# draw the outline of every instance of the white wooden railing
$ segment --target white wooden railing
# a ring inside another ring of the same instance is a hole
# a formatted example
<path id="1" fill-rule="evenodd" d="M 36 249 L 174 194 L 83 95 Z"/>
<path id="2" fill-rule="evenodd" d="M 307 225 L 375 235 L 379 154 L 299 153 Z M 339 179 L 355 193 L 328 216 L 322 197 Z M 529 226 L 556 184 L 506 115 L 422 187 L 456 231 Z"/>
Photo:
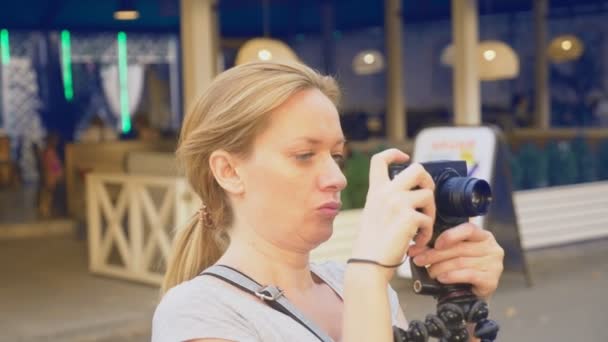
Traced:
<path id="1" fill-rule="evenodd" d="M 146 176 L 121 174 L 99 174 L 93 173 L 88 175 L 86 180 L 89 259 L 89 270 L 94 273 L 153 284 L 160 284 L 164 267 L 170 251 L 172 233 L 174 228 L 184 226 L 200 204 L 183 178 Z"/>
<path id="2" fill-rule="evenodd" d="M 169 255 L 172 233 L 175 228 L 183 227 L 198 208 L 199 203 L 183 178 L 117 174 L 94 174 L 87 175 L 87 214 L 89 239 L 90 272 L 158 285 L 161 280 L 163 267 L 155 267 L 164 264 Z M 608 181 L 515 192 L 513 198 L 517 214 L 523 249 L 529 249 L 550 246 L 608 236 Z M 335 219 L 333 237 L 314 251 L 311 256 L 313 261 L 334 260 L 346 260 L 350 255 L 351 247 L 356 235 L 361 210 L 346 210 Z"/>
<path id="3" fill-rule="evenodd" d="M 514 201 L 524 249 L 529 249 L 552 246 L 584 240 L 606 237 L 608 236 L 608 182 L 605 181 L 521 191 L 514 192 Z"/>

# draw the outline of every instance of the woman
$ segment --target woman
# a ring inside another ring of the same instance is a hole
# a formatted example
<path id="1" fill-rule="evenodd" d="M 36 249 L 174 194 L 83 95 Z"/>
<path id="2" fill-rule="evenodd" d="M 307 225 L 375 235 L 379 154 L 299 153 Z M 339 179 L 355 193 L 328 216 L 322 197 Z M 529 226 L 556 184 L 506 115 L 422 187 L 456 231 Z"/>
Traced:
<path id="1" fill-rule="evenodd" d="M 153 324 L 153 341 L 313 341 L 317 338 L 300 324 L 270 307 L 261 300 L 221 280 L 200 273 L 213 264 L 226 265 L 243 273 L 261 284 L 278 286 L 293 306 L 335 341 L 392 341 L 392 325 L 408 327 L 395 293 L 388 285 L 395 269 L 371 264 L 352 263 L 347 266 L 336 263 L 311 264 L 309 256 L 311 250 L 330 238 L 334 219 L 340 208 L 340 192 L 347 184 L 340 168 L 345 143 L 337 109 L 339 91 L 334 80 L 299 64 L 252 63 L 231 68 L 215 79 L 184 121 L 177 154 L 185 168 L 187 178 L 204 203 L 200 213 L 187 228 L 177 233 L 163 285 L 164 296 L 155 313 Z M 451 229 L 437 240 L 437 249 L 429 250 L 424 247 L 430 238 L 434 218 L 433 181 L 420 165 L 414 164 L 389 181 L 387 164 L 407 161 L 409 156 L 392 148 L 376 155 L 371 160 L 369 194 L 361 219 L 359 237 L 353 249 L 353 258 L 367 259 L 385 265 L 398 264 L 407 252 L 421 265 L 430 265 L 430 274 L 446 283 L 472 282 L 477 295 L 487 298 L 496 288 L 502 269 L 502 251 L 490 233 L 468 224 Z M 415 245 L 408 249 L 409 242 L 416 236 Z"/>
<path id="2" fill-rule="evenodd" d="M 40 158 L 42 170 L 42 179 L 39 196 L 39 203 L 38 212 L 42 218 L 50 218 L 53 214 L 54 201 L 59 185 L 60 187 L 64 177 L 64 168 L 58 153 L 59 143 L 59 135 L 56 133 L 50 133 L 47 137 L 47 142 L 44 148 L 40 153 Z"/>

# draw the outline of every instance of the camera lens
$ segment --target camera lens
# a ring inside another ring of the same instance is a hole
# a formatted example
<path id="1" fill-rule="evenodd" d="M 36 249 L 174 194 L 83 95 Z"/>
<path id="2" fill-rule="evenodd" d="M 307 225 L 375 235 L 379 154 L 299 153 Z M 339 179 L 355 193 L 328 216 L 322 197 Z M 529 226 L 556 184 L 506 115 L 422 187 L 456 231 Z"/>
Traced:
<path id="1" fill-rule="evenodd" d="M 482 215 L 486 213 L 491 202 L 492 198 L 491 190 L 489 184 L 484 180 L 468 177 L 451 177 L 438 185 L 436 199 L 438 212 L 451 216 L 460 217 L 469 217 Z"/>
<path id="2" fill-rule="evenodd" d="M 477 206 L 481 201 L 482 200 L 479 194 L 477 193 L 473 193 L 472 196 L 471 201 L 473 205 Z"/>

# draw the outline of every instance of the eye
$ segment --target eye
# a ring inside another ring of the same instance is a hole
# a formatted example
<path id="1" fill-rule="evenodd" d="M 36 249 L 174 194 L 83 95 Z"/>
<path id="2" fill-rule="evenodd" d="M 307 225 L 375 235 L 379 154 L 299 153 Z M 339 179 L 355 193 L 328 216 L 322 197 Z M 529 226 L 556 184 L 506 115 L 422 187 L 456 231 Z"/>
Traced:
<path id="1" fill-rule="evenodd" d="M 345 164 L 345 157 L 341 154 L 334 154 L 332 156 L 335 161 L 339 166 L 342 170 L 344 168 Z"/>
<path id="2" fill-rule="evenodd" d="M 306 153 L 297 154 L 295 157 L 297 159 L 295 160 L 304 161 L 308 160 L 314 156 L 314 153 L 310 152 Z"/>

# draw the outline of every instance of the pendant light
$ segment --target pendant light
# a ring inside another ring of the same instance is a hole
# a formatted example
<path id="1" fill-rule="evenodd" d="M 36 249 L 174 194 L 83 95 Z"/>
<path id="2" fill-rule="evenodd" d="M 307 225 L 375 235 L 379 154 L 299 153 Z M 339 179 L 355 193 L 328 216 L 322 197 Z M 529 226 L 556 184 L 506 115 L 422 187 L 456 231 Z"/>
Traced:
<path id="1" fill-rule="evenodd" d="M 555 63 L 559 63 L 566 62 L 578 59 L 584 51 L 584 46 L 581 40 L 573 35 L 568 34 L 566 35 L 561 35 L 553 39 L 549 45 L 547 52 L 549 57 L 551 61 Z"/>
<path id="2" fill-rule="evenodd" d="M 249 62 L 258 61 L 298 61 L 298 58 L 294 51 L 286 44 L 279 40 L 269 38 L 269 0 L 263 0 L 263 11 L 264 37 L 254 38 L 249 40 L 242 45 L 237 54 L 235 64 L 238 65 Z"/>
<path id="3" fill-rule="evenodd" d="M 118 0 L 118 4 L 117 8 L 114 13 L 114 19 L 119 20 L 135 20 L 139 18 L 139 13 L 134 4 L 134 0 Z"/>
<path id="4" fill-rule="evenodd" d="M 517 55 L 511 47 L 503 42 L 495 40 L 487 40 L 478 43 L 477 50 L 478 74 L 479 79 L 483 81 L 491 81 L 515 78 L 519 73 L 519 59 Z M 448 66 L 453 66 L 453 45 L 449 44 L 443 51 L 440 58 L 442 64 Z"/>
<path id="5" fill-rule="evenodd" d="M 353 58 L 352 65 L 354 72 L 358 75 L 368 75 L 375 74 L 381 72 L 384 68 L 384 57 L 380 51 L 376 50 L 365 50 L 360 52 Z"/>

